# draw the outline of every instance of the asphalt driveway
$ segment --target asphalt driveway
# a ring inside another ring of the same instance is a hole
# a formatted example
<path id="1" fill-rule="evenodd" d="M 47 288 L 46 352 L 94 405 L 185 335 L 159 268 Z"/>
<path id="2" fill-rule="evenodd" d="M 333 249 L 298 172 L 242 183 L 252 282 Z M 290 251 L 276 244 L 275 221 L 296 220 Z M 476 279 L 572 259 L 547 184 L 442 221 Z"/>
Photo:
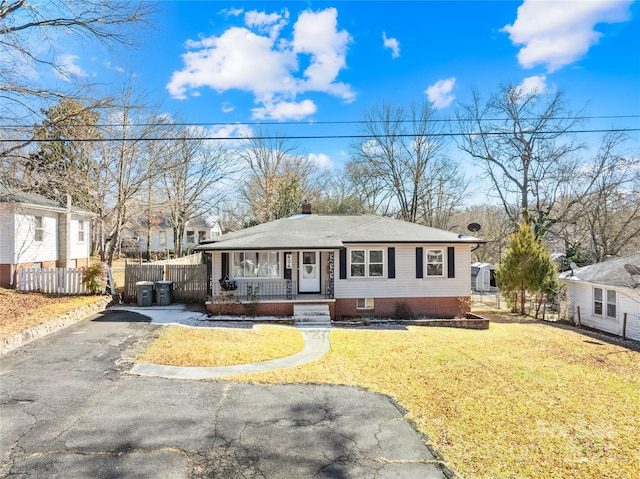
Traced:
<path id="1" fill-rule="evenodd" d="M 128 375 L 132 357 L 149 341 L 156 326 L 149 323 L 147 317 L 125 311 L 107 311 L 59 332 L 40 339 L 0 358 L 0 477 L 61 478 L 348 478 L 443 478 L 452 475 L 443 467 L 441 459 L 424 444 L 426 438 L 419 435 L 403 417 L 403 413 L 388 397 L 351 387 L 319 385 L 254 385 L 217 381 L 192 381 Z"/>

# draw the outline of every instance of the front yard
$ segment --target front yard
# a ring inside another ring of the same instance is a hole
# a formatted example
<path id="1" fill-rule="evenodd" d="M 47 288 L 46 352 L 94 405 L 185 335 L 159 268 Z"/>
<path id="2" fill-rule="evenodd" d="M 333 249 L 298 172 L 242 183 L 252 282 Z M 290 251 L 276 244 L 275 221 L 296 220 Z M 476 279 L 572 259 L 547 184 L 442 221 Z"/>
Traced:
<path id="1" fill-rule="evenodd" d="M 331 350 L 323 359 L 300 367 L 232 378 L 238 381 L 284 383 L 304 382 L 354 385 L 390 395 L 404 407 L 420 431 L 428 435 L 453 470 L 465 478 L 586 478 L 639 479 L 640 464 L 640 353 L 568 330 L 537 321 L 493 322 L 489 331 L 410 327 L 404 330 L 335 329 L 331 331 Z"/>
<path id="2" fill-rule="evenodd" d="M 452 469 L 466 479 L 535 478 L 591 478 L 640 479 L 640 353 L 606 341 L 602 338 L 536 321 L 495 315 L 489 330 L 408 327 L 404 329 L 333 329 L 330 336 L 331 351 L 321 360 L 294 368 L 230 378 L 235 381 L 283 383 L 303 382 L 354 385 L 390 395 L 402 405 L 419 430 L 428 436 Z M 192 329 L 181 328 L 169 336 L 170 342 L 150 353 L 171 356 L 171 364 L 182 365 L 244 363 L 298 352 L 301 344 L 296 331 L 289 330 L 285 342 L 281 326 L 262 326 L 256 330 Z M 98 297 L 60 298 L 2 290 L 0 294 L 0 325 L 3 337 Z M 258 346 L 267 348 L 267 356 L 256 357 Z M 174 352 L 175 348 L 189 352 L 181 356 Z"/>

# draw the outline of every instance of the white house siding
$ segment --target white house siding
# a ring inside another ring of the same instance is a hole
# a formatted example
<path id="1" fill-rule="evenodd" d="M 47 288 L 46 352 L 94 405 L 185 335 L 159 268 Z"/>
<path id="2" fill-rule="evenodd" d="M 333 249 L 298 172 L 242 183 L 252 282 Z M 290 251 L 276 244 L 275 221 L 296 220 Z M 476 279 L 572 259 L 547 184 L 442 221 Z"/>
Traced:
<path id="1" fill-rule="evenodd" d="M 630 292 L 626 289 L 594 284 L 565 281 L 567 288 L 568 317 L 576 323 L 578 317 L 577 308 L 580 307 L 580 320 L 582 325 L 612 334 L 622 336 L 622 330 L 624 313 L 627 312 L 627 322 L 626 337 L 633 339 L 640 340 L 640 292 Z M 616 291 L 616 319 L 593 314 L 593 287 Z"/>
<path id="2" fill-rule="evenodd" d="M 627 313 L 626 336 L 628 338 L 640 341 L 640 289 L 637 289 L 629 294 L 621 293 L 618 300 L 619 314 L 620 319 L 622 322 L 624 313 Z"/>
<path id="3" fill-rule="evenodd" d="M 350 245 L 347 249 L 347 260 L 349 249 L 372 249 L 381 248 L 385 250 L 385 267 L 384 277 L 378 278 L 339 279 L 339 271 L 338 254 L 335 255 L 335 295 L 336 299 L 345 298 L 367 298 L 446 297 L 471 296 L 471 281 L 470 274 L 471 254 L 470 245 L 430 244 L 422 244 L 370 245 Z M 426 264 L 424 268 L 424 278 L 416 278 L 416 247 L 422 247 L 424 252 L 423 262 L 426 262 L 426 249 L 444 249 L 444 268 L 445 276 L 436 278 L 426 276 Z M 446 278 L 447 266 L 447 249 L 450 245 L 455 247 L 455 278 Z M 388 247 L 395 247 L 395 260 L 396 278 L 388 279 L 388 268 L 386 252 Z"/>
<path id="4" fill-rule="evenodd" d="M 14 257 L 13 253 L 14 249 L 15 228 L 14 215 L 12 211 L 4 209 L 0 209 L 0 229 L 0 264 L 12 264 Z"/>
<path id="5" fill-rule="evenodd" d="M 40 211 L 27 211 L 23 210 L 15 213 L 15 231 L 14 260 L 10 262 L 15 264 L 35 262 L 52 261 L 57 261 L 57 214 Z M 34 239 L 34 232 L 35 216 L 41 216 L 43 219 L 43 241 L 37 243 Z"/>

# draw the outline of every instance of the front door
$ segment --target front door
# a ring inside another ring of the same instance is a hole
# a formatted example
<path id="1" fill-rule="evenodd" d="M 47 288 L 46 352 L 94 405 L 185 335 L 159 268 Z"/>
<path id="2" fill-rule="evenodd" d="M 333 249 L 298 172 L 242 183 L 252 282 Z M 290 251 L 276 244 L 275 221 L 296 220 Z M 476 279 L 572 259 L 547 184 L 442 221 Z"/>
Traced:
<path id="1" fill-rule="evenodd" d="M 320 293 L 320 253 L 317 251 L 303 251 L 299 253 L 299 293 Z"/>

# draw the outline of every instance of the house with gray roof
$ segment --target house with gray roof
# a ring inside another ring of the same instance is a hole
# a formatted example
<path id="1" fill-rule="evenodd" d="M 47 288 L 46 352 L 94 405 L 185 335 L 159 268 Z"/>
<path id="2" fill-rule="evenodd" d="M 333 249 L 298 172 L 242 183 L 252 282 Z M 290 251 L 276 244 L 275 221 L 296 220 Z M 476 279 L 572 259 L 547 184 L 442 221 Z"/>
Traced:
<path id="1" fill-rule="evenodd" d="M 90 223 L 92 213 L 73 207 L 69 199 L 66 205 L 62 205 L 43 196 L 10 188 L 0 185 L 0 265 L 0 287 L 15 287 L 17 278 L 17 271 L 21 268 L 53 268 L 58 267 L 79 268 L 89 266 L 91 240 Z"/>
<path id="2" fill-rule="evenodd" d="M 566 288 L 566 298 L 563 305 L 564 314 L 566 318 L 585 326 L 612 334 L 640 341 L 640 254 L 610 260 L 579 268 L 575 267 L 559 275 L 560 280 Z"/>
<path id="3" fill-rule="evenodd" d="M 215 313 L 243 314 L 251 303 L 259 315 L 298 316 L 296 309 L 309 308 L 334 319 L 363 316 L 374 317 L 393 317 L 399 310 L 420 317 L 450 318 L 469 312 L 471 290 L 471 249 L 484 240 L 381 216 L 314 214 L 307 212 L 229 233 L 202 243 L 195 249 L 211 254 L 213 283 L 208 309 Z"/>

